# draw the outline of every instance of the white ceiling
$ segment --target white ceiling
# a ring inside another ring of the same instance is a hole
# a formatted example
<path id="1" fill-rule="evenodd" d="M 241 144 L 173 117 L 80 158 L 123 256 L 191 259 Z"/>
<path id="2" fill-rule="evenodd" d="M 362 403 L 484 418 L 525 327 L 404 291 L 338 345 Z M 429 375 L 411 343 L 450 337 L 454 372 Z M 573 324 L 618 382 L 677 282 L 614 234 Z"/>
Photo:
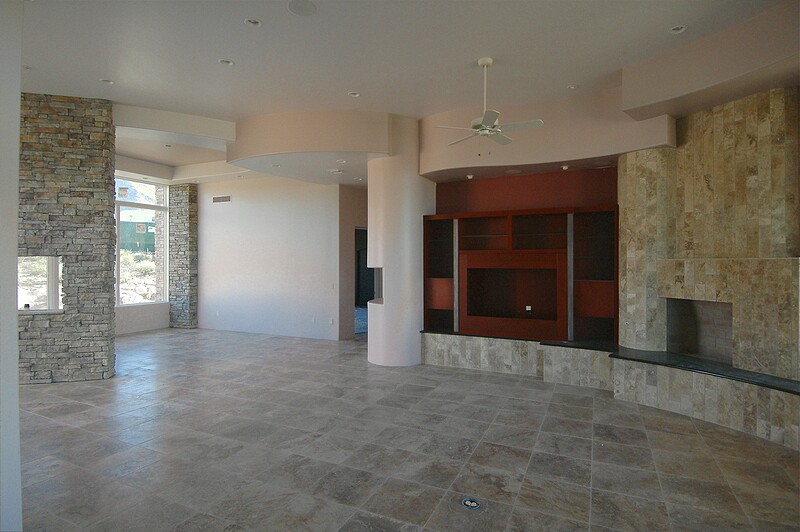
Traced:
<path id="1" fill-rule="evenodd" d="M 580 92 L 618 83 L 620 68 L 724 29 L 778 3 L 772 0 L 315 0 L 317 14 L 303 18 L 288 11 L 286 1 L 76 0 L 40 0 L 25 2 L 23 45 L 23 91 L 106 98 L 115 102 L 233 121 L 245 117 L 275 112 L 327 109 L 361 109 L 421 117 L 448 110 L 480 105 L 483 81 L 475 60 L 483 55 L 496 58 L 490 74 L 489 101 L 494 107 L 557 100 L 576 94 L 566 87 L 577 83 Z M 133 140 L 127 146 L 129 156 L 146 157 L 160 147 Z M 198 160 L 162 154 L 167 164 L 205 161 L 209 153 L 199 150 Z M 668 29 L 683 23 L 689 29 L 675 36 Z M 248 27 L 244 19 L 260 19 L 261 28 Z M 221 65 L 219 59 L 232 59 L 235 66 Z M 347 92 L 358 91 L 362 97 L 350 98 Z M 98 80 L 113 79 L 113 86 Z"/>

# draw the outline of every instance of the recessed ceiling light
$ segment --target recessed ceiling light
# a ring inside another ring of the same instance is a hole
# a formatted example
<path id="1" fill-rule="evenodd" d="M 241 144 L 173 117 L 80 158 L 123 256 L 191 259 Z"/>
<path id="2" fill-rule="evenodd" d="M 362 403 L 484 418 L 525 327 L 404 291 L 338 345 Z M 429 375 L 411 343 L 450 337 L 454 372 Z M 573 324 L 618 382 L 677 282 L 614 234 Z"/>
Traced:
<path id="1" fill-rule="evenodd" d="M 673 27 L 668 30 L 673 34 L 680 34 L 684 32 L 687 28 L 688 27 L 684 24 L 680 25 L 677 25 Z"/>
<path id="2" fill-rule="evenodd" d="M 339 164 L 345 164 L 347 161 L 343 159 L 338 159 L 335 161 Z"/>
<path id="3" fill-rule="evenodd" d="M 236 63 L 232 60 L 230 59 L 219 59 L 219 63 L 224 65 L 227 66 L 232 66 Z"/>
<path id="4" fill-rule="evenodd" d="M 272 167 L 275 168 L 279 168 L 282 166 L 279 164 L 272 164 Z"/>
<path id="5" fill-rule="evenodd" d="M 509 169 L 505 171 L 505 174 L 509 175 L 513 175 L 520 174 L 522 171 L 518 169 Z"/>
<path id="6" fill-rule="evenodd" d="M 172 145 L 170 144 L 165 144 L 164 147 L 167 148 L 172 148 Z"/>
<path id="7" fill-rule="evenodd" d="M 562 171 L 563 170 L 568 170 L 570 168 L 569 165 L 565 165 L 567 164 L 561 166 Z"/>
<path id="8" fill-rule="evenodd" d="M 360 93 L 355 91 L 352 91 L 347 93 L 349 97 L 356 98 L 360 97 Z"/>
<path id="9" fill-rule="evenodd" d="M 363 181 L 363 178 L 359 177 L 356 177 L 355 176 L 354 181 Z"/>
<path id="10" fill-rule="evenodd" d="M 28 71 L 32 70 L 32 67 L 28 65 L 23 65 L 23 70 Z"/>
<path id="11" fill-rule="evenodd" d="M 106 79 L 102 78 L 104 79 L 99 79 L 100 82 L 109 85 L 113 85 L 114 83 L 114 81 L 110 79 Z"/>
<path id="12" fill-rule="evenodd" d="M 572 90 L 577 90 L 580 86 L 576 84 L 571 84 L 567 86 L 567 89 Z"/>
<path id="13" fill-rule="evenodd" d="M 317 6 L 310 0 L 289 0 L 286 5 L 288 10 L 292 13 L 299 16 L 309 16 L 314 15 L 317 11 Z"/>
<path id="14" fill-rule="evenodd" d="M 253 18 L 247 18 L 249 19 L 245 19 L 244 23 L 248 26 L 255 28 L 259 27 L 263 24 L 260 20 Z"/>
<path id="15" fill-rule="evenodd" d="M 474 178 L 474 174 L 467 174 L 466 177 L 468 180 L 472 180 Z"/>
<path id="16" fill-rule="evenodd" d="M 340 169 L 334 168 L 332 169 L 328 169 L 328 172 L 334 174 L 341 174 L 344 172 Z"/>

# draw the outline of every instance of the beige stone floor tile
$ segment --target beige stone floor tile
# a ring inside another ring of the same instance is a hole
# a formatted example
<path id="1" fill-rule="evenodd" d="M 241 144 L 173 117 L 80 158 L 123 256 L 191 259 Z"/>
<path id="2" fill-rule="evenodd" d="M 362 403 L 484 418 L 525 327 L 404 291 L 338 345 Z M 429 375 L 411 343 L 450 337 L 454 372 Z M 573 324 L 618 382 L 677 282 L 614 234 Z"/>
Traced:
<path id="1" fill-rule="evenodd" d="M 27 530 L 72 530 L 107 529 L 156 531 L 333 530 L 587 530 L 732 530 L 751 526 L 759 530 L 792 530 L 799 526 L 800 453 L 730 429 L 661 410 L 615 400 L 609 391 L 543 382 L 542 378 L 433 366 L 386 368 L 367 363 L 365 342 L 320 341 L 218 331 L 173 329 L 117 338 L 117 376 L 107 381 L 24 386 L 20 389 L 24 516 Z M 396 505 L 406 496 L 421 498 L 419 513 Z M 480 510 L 466 510 L 460 502 L 467 494 L 481 501 Z"/>

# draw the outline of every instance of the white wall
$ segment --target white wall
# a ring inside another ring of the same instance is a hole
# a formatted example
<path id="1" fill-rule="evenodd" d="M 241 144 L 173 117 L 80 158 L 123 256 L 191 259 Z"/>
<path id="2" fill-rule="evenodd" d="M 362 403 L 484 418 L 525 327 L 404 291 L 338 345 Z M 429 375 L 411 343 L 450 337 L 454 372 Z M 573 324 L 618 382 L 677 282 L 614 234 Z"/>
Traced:
<path id="1" fill-rule="evenodd" d="M 423 327 L 423 265 L 422 216 L 435 213 L 435 184 L 419 175 L 419 128 L 417 119 L 395 116 L 391 116 L 391 156 L 371 159 L 368 164 L 369 229 L 368 240 L 368 267 L 382 267 L 383 285 L 383 298 L 368 303 L 369 332 L 368 337 L 368 360 L 376 364 L 393 366 L 419 365 L 421 357 L 421 344 L 420 331 Z"/>
<path id="2" fill-rule="evenodd" d="M 320 185 L 278 177 L 264 177 L 252 179 L 200 184 L 198 188 L 199 218 L 199 327 L 206 328 L 336 340 L 339 332 L 339 190 L 337 185 Z M 230 203 L 212 203 L 212 196 L 230 195 Z"/>
<path id="3" fill-rule="evenodd" d="M 362 187 L 339 186 L 339 230 L 340 234 L 339 251 L 339 340 L 349 339 L 354 336 L 354 327 L 355 311 L 354 307 L 355 291 L 355 228 L 367 228 L 367 189 Z"/>
<path id="4" fill-rule="evenodd" d="M 19 358 L 16 299 L 17 271 L 17 225 L 19 177 L 19 142 L 22 27 L 23 4 L 22 0 L 4 1 L 0 2 L 0 530 L 22 530 L 22 516 L 20 458 L 18 362 Z"/>
<path id="5" fill-rule="evenodd" d="M 115 309 L 115 333 L 117 336 L 121 335 L 160 329 L 169 327 L 169 302 L 163 302 L 161 303 L 146 303 L 117 306 Z"/>

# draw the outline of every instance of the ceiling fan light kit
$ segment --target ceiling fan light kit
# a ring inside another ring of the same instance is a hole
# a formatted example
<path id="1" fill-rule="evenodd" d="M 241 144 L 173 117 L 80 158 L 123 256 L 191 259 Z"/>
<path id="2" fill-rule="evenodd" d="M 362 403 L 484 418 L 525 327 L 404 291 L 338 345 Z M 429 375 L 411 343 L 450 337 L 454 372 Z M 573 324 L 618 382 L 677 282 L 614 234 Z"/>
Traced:
<path id="1" fill-rule="evenodd" d="M 469 128 L 449 126 L 433 126 L 437 128 L 470 131 L 469 135 L 449 143 L 450 146 L 477 136 L 486 137 L 501 145 L 508 145 L 513 139 L 503 134 L 506 132 L 541 127 L 544 123 L 539 119 L 510 123 L 501 125 L 499 121 L 500 113 L 492 109 L 487 109 L 487 87 L 488 69 L 493 63 L 493 59 L 489 57 L 481 57 L 477 63 L 483 70 L 483 116 L 472 120 Z"/>

